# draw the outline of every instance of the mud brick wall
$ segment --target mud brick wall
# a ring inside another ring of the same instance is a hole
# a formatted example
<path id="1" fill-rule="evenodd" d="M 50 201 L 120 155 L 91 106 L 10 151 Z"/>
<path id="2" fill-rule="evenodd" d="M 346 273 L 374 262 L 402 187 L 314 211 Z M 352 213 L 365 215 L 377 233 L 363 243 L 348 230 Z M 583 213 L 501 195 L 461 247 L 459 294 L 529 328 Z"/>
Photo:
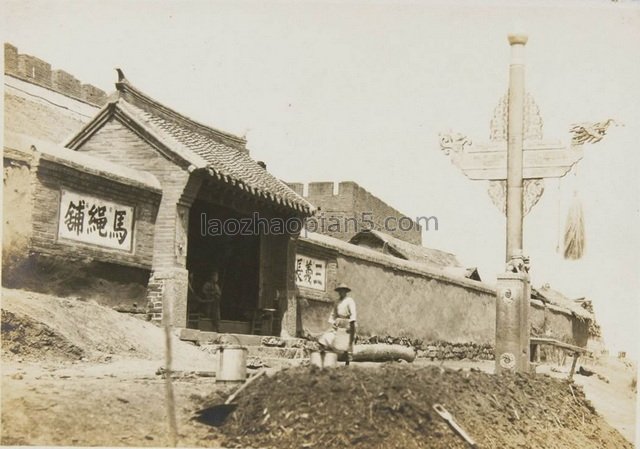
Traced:
<path id="1" fill-rule="evenodd" d="M 48 141 L 60 144 L 71 135 L 79 131 L 88 119 L 80 116 L 74 116 L 63 112 L 54 106 L 28 100 L 24 98 L 9 94 L 9 89 L 5 89 L 4 106 L 5 129 L 16 133 L 28 135 L 41 140 Z"/>
<path id="2" fill-rule="evenodd" d="M 25 154 L 12 154 L 8 149 L 4 151 L 3 164 L 3 198 L 2 205 L 3 227 L 2 260 L 3 273 L 8 271 L 21 263 L 28 252 L 29 242 L 32 226 L 31 176 L 30 169 L 31 158 L 25 158 Z"/>
<path id="3" fill-rule="evenodd" d="M 338 186 L 338 193 L 334 195 L 334 182 L 313 182 L 308 184 L 307 200 L 320 209 L 315 220 L 310 220 L 311 231 L 329 235 L 344 241 L 349 241 L 357 232 L 372 227 L 366 221 L 370 219 L 373 223 L 373 229 L 388 233 L 400 239 L 411 243 L 420 245 L 422 241 L 421 226 L 414 222 L 411 229 L 405 231 L 398 229 L 394 230 L 384 229 L 383 222 L 386 217 L 394 217 L 398 219 L 405 216 L 354 182 L 341 182 Z M 287 183 L 298 194 L 303 195 L 304 185 L 300 183 Z M 332 218 L 338 218 L 341 224 L 345 223 L 345 219 L 351 219 L 345 226 L 341 225 L 338 230 L 332 228 Z M 397 221 L 393 225 L 397 227 Z M 325 219 L 324 224 L 321 218 Z"/>
<path id="4" fill-rule="evenodd" d="M 530 309 L 529 318 L 531 330 L 531 335 L 554 338 L 563 341 L 582 347 L 586 347 L 589 337 L 589 321 L 588 321 L 557 311 L 553 305 L 546 306 L 536 300 Z"/>
<path id="5" fill-rule="evenodd" d="M 345 282 L 353 289 L 351 296 L 356 300 L 358 315 L 358 333 L 361 338 L 376 336 L 381 337 L 402 337 L 412 341 L 419 341 L 420 356 L 442 359 L 458 359 L 469 358 L 492 359 L 495 336 L 495 290 L 486 284 L 468 280 L 457 280 L 415 269 L 417 265 L 394 260 L 389 256 L 379 255 L 353 245 L 341 243 L 330 252 L 325 244 L 316 243 L 308 238 L 301 242 L 298 252 L 319 258 L 324 253 L 324 258 L 327 262 L 327 292 L 315 292 L 308 289 L 300 289 L 299 296 L 301 303 L 300 310 L 303 328 L 313 334 L 328 329 L 327 320 L 337 294 L 333 290 L 337 282 Z M 531 335 L 539 335 L 537 329 L 544 327 L 547 334 L 571 344 L 586 346 L 588 323 L 554 307 L 545 307 L 538 301 L 532 301 L 530 312 Z"/>
<path id="6" fill-rule="evenodd" d="M 456 343 L 473 342 L 483 344 L 492 343 L 495 337 L 495 300 L 492 292 L 466 287 L 416 274 L 402 271 L 389 267 L 380 266 L 352 257 L 338 257 L 339 277 L 347 280 L 353 291 L 353 296 L 358 305 L 359 330 L 362 334 L 407 336 L 425 341 L 444 341 Z"/>
<path id="7" fill-rule="evenodd" d="M 17 48 L 9 43 L 4 43 L 4 52 L 5 74 L 11 75 L 21 79 L 55 91 L 67 96 L 83 101 L 93 105 L 101 106 L 105 104 L 107 99 L 106 93 L 102 90 L 90 84 L 83 84 L 72 75 L 62 70 L 52 70 L 51 64 L 36 57 L 26 54 L 20 54 Z"/>
<path id="8" fill-rule="evenodd" d="M 5 43 L 5 90 L 4 94 L 5 130 L 60 144 L 80 130 L 86 122 L 98 112 L 100 106 L 106 103 L 106 94 L 93 86 L 82 83 L 71 74 L 62 70 L 52 70 L 50 64 L 37 58 L 19 53 L 16 47 Z"/>
<path id="9" fill-rule="evenodd" d="M 333 302 L 306 298 L 301 298 L 299 301 L 299 309 L 301 316 L 303 335 L 307 334 L 316 335 L 320 334 L 329 329 L 328 319 L 333 308 Z"/>

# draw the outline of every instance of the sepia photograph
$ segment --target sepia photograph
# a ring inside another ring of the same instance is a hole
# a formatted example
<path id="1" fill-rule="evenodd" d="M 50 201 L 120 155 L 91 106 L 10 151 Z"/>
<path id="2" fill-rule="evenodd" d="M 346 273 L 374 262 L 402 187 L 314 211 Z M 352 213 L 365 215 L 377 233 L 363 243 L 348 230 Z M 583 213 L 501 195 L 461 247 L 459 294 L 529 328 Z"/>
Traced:
<path id="1" fill-rule="evenodd" d="M 637 393 L 640 321 L 640 0 L 451 0 L 0 0 L 4 51 L 1 140 L 3 153 L 0 372 L 0 447 L 170 447 L 264 449 L 519 449 L 633 449 L 640 441 Z"/>

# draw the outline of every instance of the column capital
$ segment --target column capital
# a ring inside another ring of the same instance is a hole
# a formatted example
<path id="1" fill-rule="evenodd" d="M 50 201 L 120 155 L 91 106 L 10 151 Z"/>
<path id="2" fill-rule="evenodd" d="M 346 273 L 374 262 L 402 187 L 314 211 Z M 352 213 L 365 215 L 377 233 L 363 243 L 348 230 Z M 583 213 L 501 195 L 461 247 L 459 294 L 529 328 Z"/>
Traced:
<path id="1" fill-rule="evenodd" d="M 528 40 L 528 35 L 525 33 L 520 32 L 516 33 L 510 33 L 508 36 L 508 40 L 510 45 L 526 45 L 526 44 Z"/>

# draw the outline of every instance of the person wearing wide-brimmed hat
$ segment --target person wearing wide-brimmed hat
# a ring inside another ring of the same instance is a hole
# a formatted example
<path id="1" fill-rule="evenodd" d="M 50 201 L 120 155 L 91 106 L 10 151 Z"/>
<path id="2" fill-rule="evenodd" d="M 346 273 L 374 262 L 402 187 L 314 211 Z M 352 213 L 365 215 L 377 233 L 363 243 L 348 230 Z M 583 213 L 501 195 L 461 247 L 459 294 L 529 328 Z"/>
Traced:
<path id="1" fill-rule="evenodd" d="M 335 351 L 346 353 L 347 360 L 346 362 L 347 366 L 352 358 L 356 329 L 356 322 L 357 318 L 355 300 L 348 294 L 351 290 L 346 284 L 340 283 L 334 290 L 338 293 L 338 298 L 330 315 L 329 322 L 332 326 L 332 331 L 336 335 L 330 345 Z"/>

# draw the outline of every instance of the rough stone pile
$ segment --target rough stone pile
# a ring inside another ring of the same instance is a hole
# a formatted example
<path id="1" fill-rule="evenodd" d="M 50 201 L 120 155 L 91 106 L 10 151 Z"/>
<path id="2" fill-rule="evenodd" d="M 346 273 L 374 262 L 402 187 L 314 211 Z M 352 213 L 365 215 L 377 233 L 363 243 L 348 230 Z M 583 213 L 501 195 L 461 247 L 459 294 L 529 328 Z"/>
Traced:
<path id="1" fill-rule="evenodd" d="M 418 358 L 429 358 L 432 360 L 461 360 L 465 359 L 474 360 L 494 360 L 494 349 L 491 344 L 481 345 L 473 343 L 453 343 L 439 342 L 434 344 L 425 346 L 424 350 L 418 350 Z"/>
<path id="2" fill-rule="evenodd" d="M 461 360 L 465 359 L 476 360 L 494 360 L 494 349 L 492 345 L 488 344 L 477 344 L 472 342 L 460 343 L 453 343 L 441 341 L 430 343 L 426 343 L 418 339 L 410 339 L 406 337 L 380 336 L 372 336 L 368 337 L 358 337 L 355 344 L 376 344 L 380 343 L 391 344 L 395 344 L 412 347 L 417 350 L 417 358 L 428 358 L 432 360 Z"/>

